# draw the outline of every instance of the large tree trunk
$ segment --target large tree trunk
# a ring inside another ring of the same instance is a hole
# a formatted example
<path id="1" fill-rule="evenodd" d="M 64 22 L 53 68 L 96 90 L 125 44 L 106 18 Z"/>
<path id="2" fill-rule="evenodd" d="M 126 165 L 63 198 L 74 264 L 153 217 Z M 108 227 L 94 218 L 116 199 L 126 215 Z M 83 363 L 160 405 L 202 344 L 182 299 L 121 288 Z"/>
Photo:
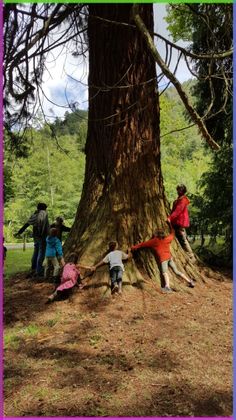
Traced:
<path id="1" fill-rule="evenodd" d="M 161 172 L 160 156 L 159 103 L 156 75 L 155 63 L 138 31 L 130 19 L 131 4 L 95 4 L 89 6 L 90 13 L 88 34 L 89 46 L 89 111 L 88 134 L 86 146 L 86 170 L 82 196 L 79 205 L 75 221 L 69 237 L 65 245 L 65 254 L 74 250 L 79 252 L 81 262 L 93 264 L 102 258 L 107 249 L 107 243 L 111 240 L 117 240 L 120 249 L 127 250 L 128 246 L 150 238 L 155 228 L 164 228 L 168 234 L 166 219 L 168 213 Z M 125 278 L 132 282 L 142 279 L 145 274 L 152 278 L 159 278 L 158 267 L 150 251 L 141 251 L 139 260 L 130 262 L 126 266 Z M 153 12 L 151 3 L 141 6 L 141 15 L 148 29 L 153 32 Z M 183 251 L 179 249 L 176 241 L 173 252 L 181 262 L 180 268 L 186 265 L 191 272 L 193 266 L 187 260 Z"/>

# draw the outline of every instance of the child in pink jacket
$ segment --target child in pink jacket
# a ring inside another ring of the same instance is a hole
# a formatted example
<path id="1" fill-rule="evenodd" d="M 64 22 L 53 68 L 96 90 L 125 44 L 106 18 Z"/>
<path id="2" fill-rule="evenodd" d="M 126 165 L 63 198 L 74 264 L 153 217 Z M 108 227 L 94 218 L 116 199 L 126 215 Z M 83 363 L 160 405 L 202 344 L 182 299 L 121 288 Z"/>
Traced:
<path id="1" fill-rule="evenodd" d="M 74 287 L 74 286 L 78 284 L 79 288 L 82 288 L 83 286 L 80 276 L 80 269 L 87 269 L 92 271 L 90 267 L 80 264 L 78 264 L 78 254 L 76 253 L 72 253 L 68 258 L 67 262 L 64 266 L 61 278 L 61 283 L 56 289 L 53 294 L 48 297 L 48 301 L 46 302 L 52 302 L 59 295 L 64 293 L 62 292 L 71 291 Z"/>

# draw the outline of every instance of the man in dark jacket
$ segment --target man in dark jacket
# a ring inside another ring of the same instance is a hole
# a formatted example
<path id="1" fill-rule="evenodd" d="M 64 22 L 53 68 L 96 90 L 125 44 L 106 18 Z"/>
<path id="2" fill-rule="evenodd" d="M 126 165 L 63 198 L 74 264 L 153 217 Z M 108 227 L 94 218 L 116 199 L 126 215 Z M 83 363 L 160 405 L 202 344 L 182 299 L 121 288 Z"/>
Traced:
<path id="1" fill-rule="evenodd" d="M 32 274 L 36 274 L 36 276 L 43 277 L 44 270 L 42 265 L 45 256 L 46 244 L 46 238 L 48 234 L 49 230 L 49 226 L 48 215 L 46 210 L 48 206 L 44 203 L 39 203 L 37 206 L 37 210 L 31 215 L 29 219 L 24 225 L 17 233 L 16 236 L 20 235 L 25 231 L 28 226 L 32 225 L 33 227 L 34 250 L 31 263 Z"/>

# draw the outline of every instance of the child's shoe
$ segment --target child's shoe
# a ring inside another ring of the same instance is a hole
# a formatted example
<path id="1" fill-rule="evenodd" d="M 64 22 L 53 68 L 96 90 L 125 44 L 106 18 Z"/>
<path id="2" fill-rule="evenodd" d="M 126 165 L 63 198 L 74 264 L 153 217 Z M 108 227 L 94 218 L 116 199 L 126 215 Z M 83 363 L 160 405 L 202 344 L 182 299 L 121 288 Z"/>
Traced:
<path id="1" fill-rule="evenodd" d="M 188 284 L 188 285 L 190 288 L 194 288 L 195 286 L 193 282 L 194 281 L 190 281 Z"/>
<path id="2" fill-rule="evenodd" d="M 26 278 L 29 279 L 33 279 L 31 278 L 35 277 L 35 270 L 31 270 L 28 274 L 27 272 Z"/>
<path id="3" fill-rule="evenodd" d="M 115 282 L 111 290 L 111 294 L 113 294 L 117 292 L 118 292 L 118 286 Z"/>
<path id="4" fill-rule="evenodd" d="M 56 295 L 55 294 L 54 292 L 53 294 L 49 296 L 46 302 L 46 303 L 50 303 L 54 301 Z"/>
<path id="5" fill-rule="evenodd" d="M 174 291 L 170 288 L 168 287 L 165 287 L 161 288 L 162 292 L 165 293 L 171 293 Z"/>
<path id="6" fill-rule="evenodd" d="M 123 283 L 119 282 L 118 287 L 118 294 L 121 295 L 122 293 L 122 284 Z"/>

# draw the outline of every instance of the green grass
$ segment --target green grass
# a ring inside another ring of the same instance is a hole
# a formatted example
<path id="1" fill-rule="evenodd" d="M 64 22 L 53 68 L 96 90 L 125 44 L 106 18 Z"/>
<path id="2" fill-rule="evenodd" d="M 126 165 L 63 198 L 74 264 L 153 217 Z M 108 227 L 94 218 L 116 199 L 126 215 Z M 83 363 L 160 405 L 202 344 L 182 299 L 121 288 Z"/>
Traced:
<path id="1" fill-rule="evenodd" d="M 18 334 L 17 332 L 13 331 L 10 332 L 5 334 L 4 337 L 4 344 L 5 348 L 11 348 L 13 350 L 17 350 L 19 348 L 21 339 Z"/>
<path id="2" fill-rule="evenodd" d="M 40 329 L 37 325 L 33 324 L 31 324 L 26 327 L 22 328 L 22 327 L 11 328 L 9 331 L 5 331 L 4 338 L 4 342 L 5 348 L 17 350 L 20 346 L 21 341 L 26 339 L 27 338 L 36 336 L 40 331 Z"/>
<path id="3" fill-rule="evenodd" d="M 60 312 L 56 312 L 55 315 L 55 317 L 51 319 L 48 319 L 45 323 L 46 327 L 52 328 L 53 327 L 59 322 L 61 321 L 61 314 Z"/>
<path id="4" fill-rule="evenodd" d="M 225 240 L 223 237 L 217 237 L 217 240 L 215 244 L 213 246 L 210 242 L 210 238 L 208 237 L 207 236 L 203 246 L 205 248 L 217 255 L 222 252 L 225 248 L 226 247 Z M 190 242 L 192 248 L 194 252 L 196 252 L 198 251 L 201 244 L 201 243 L 200 239 L 195 239 L 197 240 L 193 243 Z"/>
<path id="5" fill-rule="evenodd" d="M 9 277 L 16 273 L 22 272 L 30 270 L 31 264 L 31 259 L 33 252 L 33 248 L 29 249 L 27 249 L 24 251 L 21 249 L 14 249 L 16 250 L 9 249 L 7 252 L 7 256 L 5 262 L 4 273 L 6 277 Z"/>
<path id="6" fill-rule="evenodd" d="M 89 342 L 91 346 L 96 346 L 98 344 L 102 337 L 99 335 L 95 335 L 91 337 L 90 338 Z"/>

